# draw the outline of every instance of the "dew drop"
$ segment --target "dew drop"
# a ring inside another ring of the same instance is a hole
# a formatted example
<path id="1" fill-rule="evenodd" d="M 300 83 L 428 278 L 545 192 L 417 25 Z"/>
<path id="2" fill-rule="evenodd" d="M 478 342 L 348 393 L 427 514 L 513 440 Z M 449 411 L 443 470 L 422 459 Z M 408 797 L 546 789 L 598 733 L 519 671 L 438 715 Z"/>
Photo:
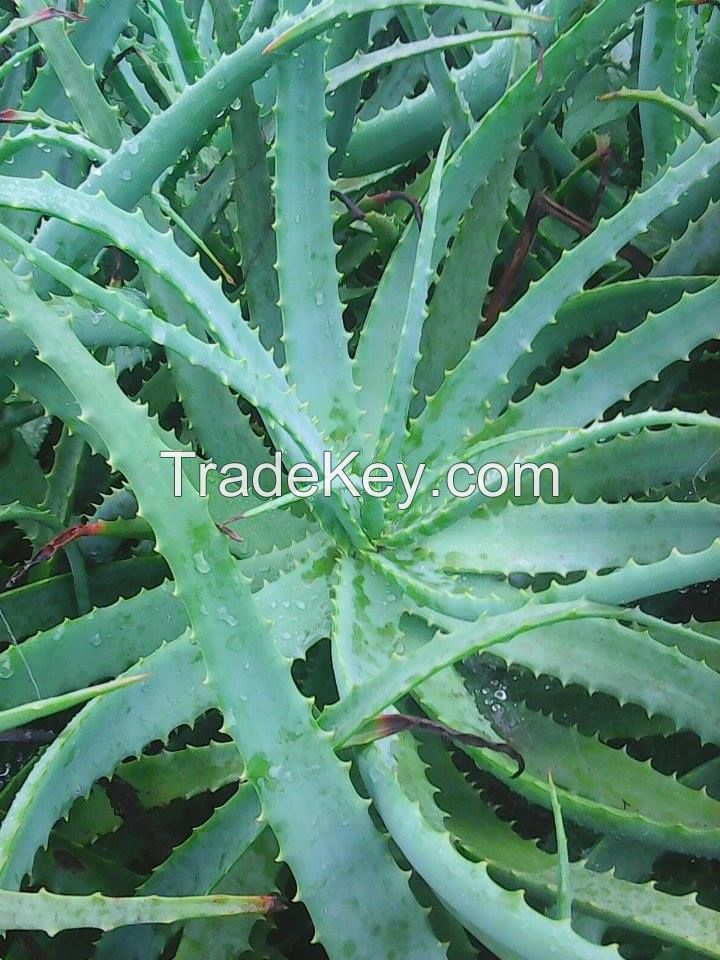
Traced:
<path id="1" fill-rule="evenodd" d="M 205 574 L 209 573 L 211 568 L 204 553 L 202 551 L 198 551 L 193 556 L 193 564 L 198 573 Z"/>
<path id="2" fill-rule="evenodd" d="M 14 670 L 9 657 L 4 655 L 0 660 L 0 678 L 7 679 L 13 676 Z"/>
<path id="3" fill-rule="evenodd" d="M 218 607 L 218 615 L 221 620 L 226 623 L 232 627 L 237 626 L 238 622 L 237 618 L 230 613 L 225 606 Z"/>
<path id="4" fill-rule="evenodd" d="M 102 639 L 100 633 L 96 633 L 92 636 L 91 636 L 89 641 L 92 646 L 97 647 L 101 645 Z"/>

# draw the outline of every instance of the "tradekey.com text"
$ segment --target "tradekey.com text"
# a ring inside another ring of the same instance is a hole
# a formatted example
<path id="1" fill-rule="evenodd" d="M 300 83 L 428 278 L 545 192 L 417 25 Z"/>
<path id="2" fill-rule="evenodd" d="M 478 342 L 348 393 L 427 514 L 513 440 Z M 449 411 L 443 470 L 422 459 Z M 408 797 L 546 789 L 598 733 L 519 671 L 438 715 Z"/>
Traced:
<path id="1" fill-rule="evenodd" d="M 409 471 L 402 462 L 392 466 L 379 462 L 372 463 L 358 473 L 356 463 L 359 453 L 353 451 L 338 461 L 330 451 L 323 452 L 321 468 L 309 463 L 298 463 L 284 470 L 281 452 L 276 452 L 272 461 L 258 464 L 252 469 L 237 461 L 221 465 L 200 460 L 192 451 L 168 451 L 160 452 L 161 458 L 172 460 L 173 493 L 176 498 L 183 495 L 188 461 L 198 459 L 198 493 L 207 497 L 208 476 L 218 474 L 221 478 L 218 487 L 220 494 L 229 500 L 253 495 L 268 500 L 282 496 L 288 491 L 294 498 L 329 497 L 335 491 L 345 490 L 353 497 L 387 498 L 397 491 L 402 498 L 396 507 L 401 511 L 407 510 L 419 495 L 427 467 L 423 462 Z M 478 468 L 467 462 L 452 464 L 428 491 L 426 483 L 422 494 L 437 497 L 444 493 L 442 484 L 452 497 L 464 499 L 478 493 L 491 498 L 502 497 L 511 487 L 514 496 L 529 495 L 539 499 L 543 492 L 559 497 L 560 480 L 558 466 L 552 463 L 512 463 L 510 469 L 497 462 L 486 463 Z M 543 490 L 543 481 L 551 487 Z"/>

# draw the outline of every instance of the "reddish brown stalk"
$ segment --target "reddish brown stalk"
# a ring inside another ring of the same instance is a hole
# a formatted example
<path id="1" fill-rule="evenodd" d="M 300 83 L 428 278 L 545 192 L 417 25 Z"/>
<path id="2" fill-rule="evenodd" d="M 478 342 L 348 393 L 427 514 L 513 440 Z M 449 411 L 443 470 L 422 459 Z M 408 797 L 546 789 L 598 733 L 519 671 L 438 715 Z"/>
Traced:
<path id="1" fill-rule="evenodd" d="M 423 217 L 422 208 L 418 200 L 405 191 L 388 190 L 368 197 L 363 201 L 370 206 L 378 208 L 395 201 L 403 201 L 410 206 L 418 226 L 422 227 Z M 366 214 L 360 205 L 351 199 L 348 195 L 334 188 L 330 193 L 333 198 L 340 200 L 350 213 L 351 221 L 359 220 L 366 221 Z"/>
<path id="2" fill-rule="evenodd" d="M 508 302 L 512 291 L 518 279 L 522 265 L 527 257 L 534 241 L 540 221 L 543 215 L 536 201 L 536 195 L 534 195 L 528 206 L 523 224 L 510 261 L 496 285 L 490 298 L 481 329 L 486 332 L 496 322 L 497 318 Z"/>
<path id="3" fill-rule="evenodd" d="M 226 522 L 216 524 L 218 530 L 234 542 L 239 543 L 244 542 L 244 538 L 235 532 L 229 525 L 244 519 L 245 514 L 240 514 L 229 518 Z"/>
<path id="4" fill-rule="evenodd" d="M 373 719 L 356 735 L 348 740 L 345 746 L 357 746 L 364 745 L 407 730 L 416 730 L 440 736 L 453 742 L 460 743 L 505 754 L 517 763 L 518 769 L 512 779 L 519 777 L 525 769 L 525 763 L 522 755 L 508 743 L 491 741 L 478 735 L 462 732 L 427 718 L 401 714 L 383 714 Z"/>
<path id="5" fill-rule="evenodd" d="M 346 194 L 341 191 L 333 188 L 330 192 L 331 197 L 340 201 L 347 209 L 351 216 L 351 221 L 359 220 L 363 221 L 366 219 L 366 215 L 362 208 Z"/>
<path id="6" fill-rule="evenodd" d="M 508 302 L 519 276 L 522 265 L 529 253 L 536 236 L 540 221 L 546 216 L 551 216 L 577 232 L 583 238 L 588 237 L 595 229 L 595 225 L 541 192 L 536 192 L 532 197 L 510 262 L 505 269 L 490 298 L 483 322 L 480 329 L 485 332 L 492 327 Z M 653 261 L 636 246 L 627 244 L 618 251 L 618 255 L 629 263 L 640 275 L 647 275 L 653 267 Z M 602 197 L 603 186 L 596 201 Z"/>
<path id="7" fill-rule="evenodd" d="M 84 4 L 81 1 L 78 12 L 65 10 L 52 6 L 45 8 L 37 13 L 28 18 L 28 25 L 33 25 L 57 18 L 64 19 L 71 22 L 85 22 L 89 19 L 81 13 Z"/>
<path id="8" fill-rule="evenodd" d="M 5 590 L 16 588 L 34 567 L 55 557 L 58 552 L 81 538 L 97 536 L 116 537 L 123 539 L 144 539 L 152 536 L 151 530 L 142 520 L 110 520 L 99 520 L 73 525 L 59 533 L 22 565 L 6 582 Z M 244 542 L 241 537 L 224 524 L 216 524 L 219 530 L 236 542 Z M 230 523 L 242 518 L 242 516 L 226 521 Z"/>
<path id="9" fill-rule="evenodd" d="M 417 199 L 405 191 L 393 190 L 389 190 L 367 197 L 368 203 L 378 206 L 383 206 L 391 202 L 398 201 L 402 201 L 408 204 L 411 208 L 419 228 L 422 228 L 423 218 L 423 213 L 421 205 Z"/>
<path id="10" fill-rule="evenodd" d="M 6 582 L 5 589 L 13 589 L 21 582 L 32 568 L 54 557 L 58 552 L 82 537 L 102 535 L 105 527 L 105 521 L 94 521 L 94 522 L 74 525 L 63 531 L 55 537 L 39 550 L 14 573 Z"/>

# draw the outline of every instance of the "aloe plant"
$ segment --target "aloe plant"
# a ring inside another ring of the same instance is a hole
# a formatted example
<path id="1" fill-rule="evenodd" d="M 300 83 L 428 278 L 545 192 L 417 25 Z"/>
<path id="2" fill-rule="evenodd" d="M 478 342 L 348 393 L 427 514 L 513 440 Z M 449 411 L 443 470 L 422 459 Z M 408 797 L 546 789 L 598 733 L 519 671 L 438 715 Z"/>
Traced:
<path id="1" fill-rule="evenodd" d="M 720 957 L 715 862 L 720 858 L 719 631 L 711 585 L 720 578 L 716 377 L 720 271 L 715 241 L 720 170 L 718 11 L 661 0 L 544 1 L 530 7 L 477 0 L 252 0 L 89 0 L 57 7 L 24 0 L 1 5 L 0 223 L 1 523 L 6 588 L 0 597 L 0 718 L 8 761 L 0 801 L 0 917 L 6 957 L 159 957 L 499 958 Z M 308 498 L 292 492 L 293 468 L 339 463 L 353 451 L 352 479 L 374 463 L 401 464 L 418 489 L 355 497 L 340 481 Z M 279 452 L 284 472 L 281 497 L 242 496 L 221 464 L 262 465 Z M 457 464 L 461 497 L 447 481 Z"/>

